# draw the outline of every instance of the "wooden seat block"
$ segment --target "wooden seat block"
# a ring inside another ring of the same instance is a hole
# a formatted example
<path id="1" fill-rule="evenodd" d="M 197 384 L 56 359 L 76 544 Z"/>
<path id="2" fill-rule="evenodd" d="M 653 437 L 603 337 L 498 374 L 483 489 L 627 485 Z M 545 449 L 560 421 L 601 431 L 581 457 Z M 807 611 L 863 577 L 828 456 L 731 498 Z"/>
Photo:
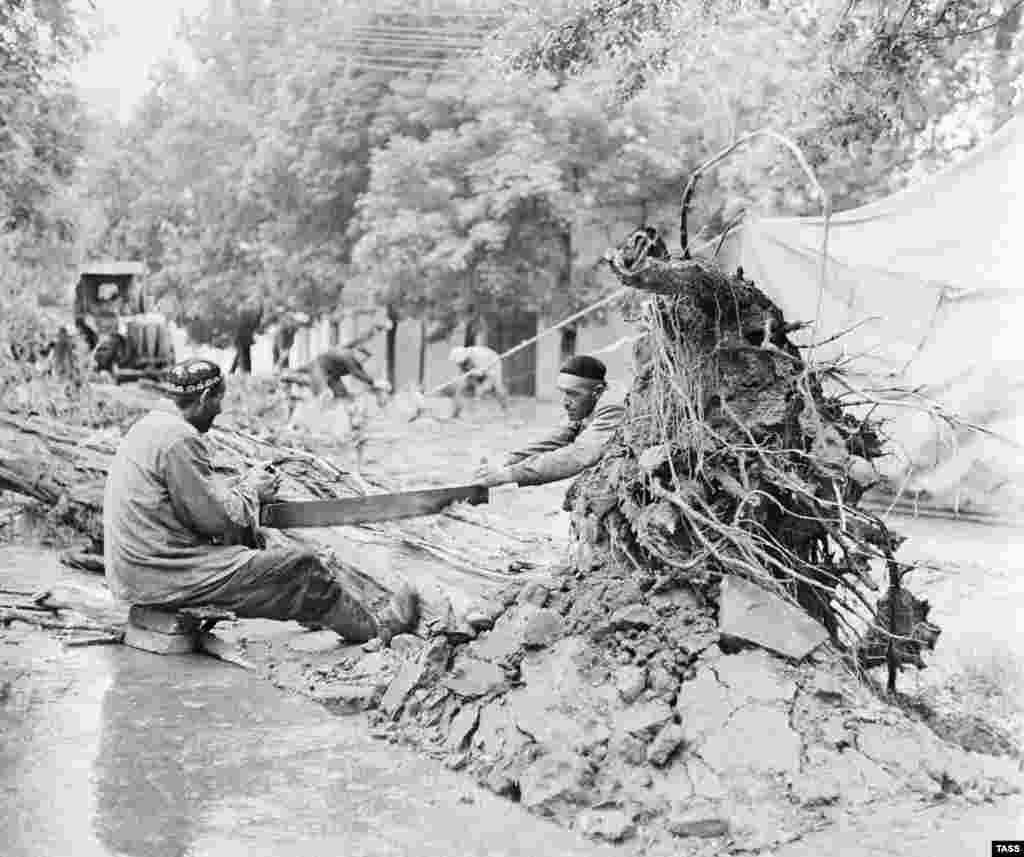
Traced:
<path id="1" fill-rule="evenodd" d="M 212 606 L 199 606 L 197 607 L 188 607 L 180 608 L 179 615 L 190 617 L 203 622 L 213 622 L 223 620 L 234 620 L 238 617 L 231 611 L 223 608 Z"/>
<path id="2" fill-rule="evenodd" d="M 193 607 L 177 609 L 162 609 L 135 605 L 130 608 L 124 643 L 133 647 L 158 654 L 180 654 L 198 651 L 200 634 L 209 631 L 218 621 L 236 619 L 231 611 L 215 607 Z"/>
<path id="3" fill-rule="evenodd" d="M 233 612 L 219 607 L 201 606 L 195 607 L 181 608 L 180 613 L 197 621 L 197 628 L 200 633 L 208 632 L 213 629 L 218 621 L 233 621 L 237 618 Z"/>
<path id="4" fill-rule="evenodd" d="M 129 626 L 152 631 L 168 635 L 193 633 L 197 630 L 200 620 L 183 612 L 170 609 L 161 609 L 135 605 L 130 608 L 129 615 Z"/>
<path id="5" fill-rule="evenodd" d="M 183 633 L 162 633 L 158 631 L 138 626 L 129 622 L 125 633 L 124 644 L 142 650 L 161 655 L 193 653 L 198 650 L 198 631 L 194 630 Z"/>

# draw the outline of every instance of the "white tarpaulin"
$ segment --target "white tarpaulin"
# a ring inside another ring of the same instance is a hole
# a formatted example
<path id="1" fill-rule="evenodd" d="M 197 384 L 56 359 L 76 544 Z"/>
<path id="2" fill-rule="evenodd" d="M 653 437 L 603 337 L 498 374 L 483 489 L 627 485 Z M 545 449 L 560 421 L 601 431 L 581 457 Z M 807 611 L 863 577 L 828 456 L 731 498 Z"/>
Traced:
<path id="1" fill-rule="evenodd" d="M 783 308 L 788 318 L 817 322 L 802 340 L 818 342 L 856 325 L 847 335 L 813 350 L 815 358 L 852 357 L 849 368 L 869 376 L 873 386 L 919 387 L 959 416 L 984 425 L 1013 443 L 974 433 L 953 432 L 908 409 L 886 409 L 899 453 L 890 464 L 890 475 L 901 469 L 911 488 L 937 501 L 999 508 L 1024 507 L 1024 448 L 1014 445 L 1024 443 L 1024 161 L 1024 116 L 1017 116 L 954 167 L 898 194 L 831 217 L 824 279 L 821 273 L 823 220 L 811 217 L 750 219 L 729 238 L 719 258 L 731 267 L 738 265 Z"/>

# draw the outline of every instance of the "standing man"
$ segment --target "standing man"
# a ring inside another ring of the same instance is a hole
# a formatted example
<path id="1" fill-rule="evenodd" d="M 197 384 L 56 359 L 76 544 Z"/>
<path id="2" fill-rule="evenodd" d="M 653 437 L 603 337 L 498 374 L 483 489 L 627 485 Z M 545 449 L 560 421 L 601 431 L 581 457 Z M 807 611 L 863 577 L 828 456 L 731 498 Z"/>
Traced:
<path id="1" fill-rule="evenodd" d="M 240 617 L 290 620 L 327 627 L 354 643 L 378 636 L 385 640 L 414 627 L 418 619 L 418 596 L 410 587 L 402 586 L 382 614 L 376 617 L 344 587 L 313 551 L 299 548 L 260 549 L 256 546 L 260 504 L 275 497 L 279 476 L 269 467 L 257 467 L 242 477 L 229 480 L 215 472 L 204 436 L 220 413 L 226 384 L 219 366 L 206 360 L 190 359 L 169 370 L 164 390 L 176 407 L 170 410 L 154 410 L 137 422 L 121 440 L 107 478 L 103 509 L 106 576 L 112 593 L 130 604 L 172 609 L 188 606 L 217 606 L 233 611 Z"/>
<path id="2" fill-rule="evenodd" d="M 51 370 L 55 376 L 64 381 L 69 381 L 76 384 L 80 383 L 80 375 L 74 341 L 69 330 L 69 326 L 61 324 L 51 350 Z"/>
<path id="3" fill-rule="evenodd" d="M 246 375 L 252 374 L 252 359 L 251 352 L 257 332 L 261 329 L 263 314 L 263 305 L 261 300 L 251 300 L 246 302 L 240 310 L 236 321 L 234 338 L 235 356 L 230 370 L 231 374 L 237 370 Z"/>
<path id="4" fill-rule="evenodd" d="M 452 394 L 454 402 L 453 419 L 461 414 L 466 398 L 481 398 L 486 395 L 493 395 L 498 401 L 503 411 L 508 412 L 508 396 L 503 382 L 500 356 L 492 349 L 485 346 L 453 347 L 449 358 L 459 369 L 464 376 L 453 382 Z"/>
<path id="5" fill-rule="evenodd" d="M 599 462 L 610 439 L 622 420 L 625 408 L 619 397 L 606 394 L 606 366 L 593 356 L 577 355 L 565 362 L 559 371 L 557 384 L 568 420 L 565 424 L 541 440 L 508 454 L 501 465 L 484 464 L 475 474 L 475 480 L 488 487 L 512 483 L 524 486 L 545 484 L 573 477 Z"/>

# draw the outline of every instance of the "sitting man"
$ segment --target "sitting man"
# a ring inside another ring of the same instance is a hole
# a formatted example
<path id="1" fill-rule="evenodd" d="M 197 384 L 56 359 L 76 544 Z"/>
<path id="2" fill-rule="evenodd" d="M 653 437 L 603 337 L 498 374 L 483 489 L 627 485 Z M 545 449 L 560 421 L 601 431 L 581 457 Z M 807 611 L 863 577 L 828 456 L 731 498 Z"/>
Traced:
<path id="1" fill-rule="evenodd" d="M 386 640 L 415 626 L 419 615 L 417 594 L 403 585 L 380 616 L 376 616 L 346 590 L 313 551 L 299 548 L 254 549 L 258 516 L 260 503 L 274 497 L 279 478 L 269 466 L 257 467 L 240 479 L 229 480 L 215 472 L 204 437 L 221 411 L 226 382 L 218 365 L 205 360 L 191 358 L 169 370 L 164 389 L 177 409 L 154 410 L 138 421 L 122 439 L 109 472 L 104 499 L 105 572 L 113 595 L 131 604 L 160 608 L 215 606 L 230 610 L 240 617 L 288 620 L 330 628 L 353 643 L 379 637 Z"/>
<path id="2" fill-rule="evenodd" d="M 494 350 L 484 346 L 454 347 L 449 356 L 450 360 L 456 364 L 463 376 L 455 380 L 450 386 L 450 394 L 453 398 L 454 406 L 452 417 L 456 418 L 461 414 L 466 398 L 481 398 L 486 395 L 494 395 L 504 412 L 508 410 L 508 398 L 503 381 L 500 357 Z"/>
<path id="3" fill-rule="evenodd" d="M 501 466 L 485 464 L 475 474 L 476 481 L 489 487 L 512 483 L 522 486 L 540 485 L 573 477 L 600 461 L 607 443 L 622 420 L 624 409 L 619 397 L 610 395 L 603 397 L 607 388 L 605 381 L 606 367 L 600 360 L 590 356 L 579 355 L 569 359 L 561 368 L 556 382 L 569 420 L 553 433 L 537 442 L 509 454 Z"/>

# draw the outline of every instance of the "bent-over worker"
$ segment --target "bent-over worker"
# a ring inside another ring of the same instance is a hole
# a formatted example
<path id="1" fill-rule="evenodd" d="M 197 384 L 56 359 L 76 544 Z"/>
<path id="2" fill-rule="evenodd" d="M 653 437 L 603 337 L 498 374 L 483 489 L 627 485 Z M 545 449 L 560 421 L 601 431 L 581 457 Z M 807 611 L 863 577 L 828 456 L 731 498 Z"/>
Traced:
<path id="1" fill-rule="evenodd" d="M 279 476 L 269 467 L 257 467 L 240 478 L 228 479 L 215 472 L 204 436 L 221 410 L 226 384 L 219 366 L 207 360 L 192 359 L 176 365 L 167 374 L 164 392 L 174 401 L 174 409 L 152 411 L 136 423 L 121 440 L 108 475 L 104 499 L 105 572 L 113 594 L 129 604 L 172 609 L 189 606 L 215 606 L 231 610 L 240 617 L 291 620 L 330 628 L 352 642 L 362 642 L 379 635 L 385 640 L 414 626 L 418 618 L 418 599 L 413 589 L 402 587 L 379 617 L 348 592 L 312 550 L 297 548 L 254 549 L 260 504 L 275 497 Z"/>
<path id="2" fill-rule="evenodd" d="M 350 399 L 351 394 L 343 382 L 343 378 L 350 375 L 358 380 L 374 391 L 379 405 L 383 407 L 386 397 L 386 384 L 372 379 L 365 369 L 356 350 L 347 348 L 332 349 L 319 355 L 310 365 L 311 390 L 317 397 L 329 389 L 335 399 Z"/>
<path id="3" fill-rule="evenodd" d="M 578 355 L 565 362 L 559 371 L 557 384 L 568 419 L 566 423 L 545 438 L 507 455 L 501 466 L 486 464 L 477 470 L 475 477 L 480 484 L 490 487 L 513 483 L 523 486 L 540 485 L 573 477 L 599 462 L 612 435 L 621 422 L 625 410 L 620 397 L 606 393 L 606 368 L 603 362 L 589 355 Z"/>
<path id="4" fill-rule="evenodd" d="M 458 417 L 462 412 L 466 398 L 481 398 L 486 395 L 494 395 L 504 412 L 508 410 L 508 398 L 503 379 L 500 356 L 491 348 L 484 346 L 453 347 L 448 358 L 456 364 L 463 376 L 452 383 L 451 392 L 454 404 L 453 418 Z"/>

